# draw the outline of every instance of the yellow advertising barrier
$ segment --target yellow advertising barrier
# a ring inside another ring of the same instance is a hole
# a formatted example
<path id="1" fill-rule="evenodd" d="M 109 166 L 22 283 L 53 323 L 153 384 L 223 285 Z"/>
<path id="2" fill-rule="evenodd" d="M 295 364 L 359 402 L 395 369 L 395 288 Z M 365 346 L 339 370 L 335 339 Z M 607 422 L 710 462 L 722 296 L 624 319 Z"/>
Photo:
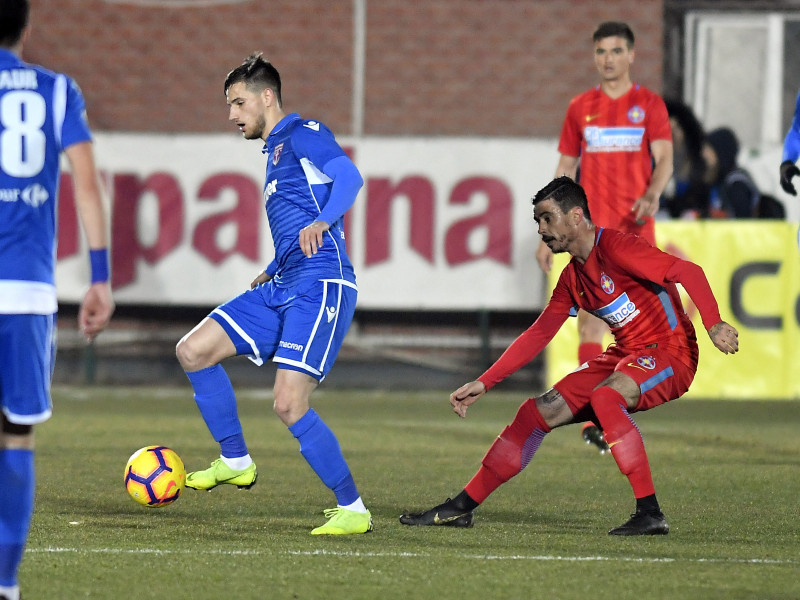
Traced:
<path id="1" fill-rule="evenodd" d="M 700 362 L 697 375 L 686 397 L 732 399 L 800 399 L 800 262 L 798 228 L 796 223 L 758 221 L 657 222 L 656 239 L 661 249 L 699 264 L 704 270 L 719 304 L 721 317 L 739 330 L 740 351 L 734 355 L 724 355 L 712 345 L 694 306 L 683 292 L 684 305 L 696 328 L 700 351 Z M 569 319 L 547 349 L 547 386 L 576 368 L 578 339 L 576 319 Z M 548 290 L 552 289 L 569 256 L 565 254 L 555 256 L 554 266 L 548 279 Z M 608 334 L 605 345 L 613 340 Z"/>

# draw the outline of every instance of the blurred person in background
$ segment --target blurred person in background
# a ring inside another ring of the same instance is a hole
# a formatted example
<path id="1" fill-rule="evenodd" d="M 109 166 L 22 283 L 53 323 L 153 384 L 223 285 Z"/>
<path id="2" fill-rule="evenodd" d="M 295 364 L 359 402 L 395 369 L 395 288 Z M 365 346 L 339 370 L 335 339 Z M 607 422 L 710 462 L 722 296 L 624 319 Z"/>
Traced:
<path id="1" fill-rule="evenodd" d="M 720 127 L 708 133 L 703 148 L 703 155 L 706 165 L 705 181 L 709 188 L 707 208 L 699 210 L 700 218 L 754 218 L 758 216 L 760 193 L 757 186 L 748 172 L 739 166 L 737 158 L 740 150 L 740 143 L 735 133 L 730 128 Z"/>
<path id="2" fill-rule="evenodd" d="M 107 223 L 83 96 L 73 79 L 21 60 L 23 45 L 28 40 L 30 8 L 28 0 L 0 0 L 0 213 L 0 401 L 2 425 L 0 429 L 0 600 L 19 600 L 18 573 L 31 522 L 35 487 L 33 426 L 51 417 L 50 382 L 55 354 L 57 299 L 55 284 L 55 266 L 57 227 L 57 200 L 60 177 L 60 156 L 63 151 L 70 166 L 79 217 L 90 249 L 91 282 L 79 309 L 79 327 L 89 341 L 107 326 L 114 309 L 109 282 Z"/>
<path id="3" fill-rule="evenodd" d="M 593 34 L 594 60 L 600 79 L 599 85 L 575 97 L 570 101 L 562 128 L 558 149 L 560 156 L 555 176 L 566 175 L 581 183 L 587 193 L 593 217 L 598 225 L 637 234 L 655 246 L 654 217 L 659 209 L 659 199 L 672 175 L 673 157 L 671 128 L 665 103 L 657 94 L 632 81 L 630 72 L 635 56 L 633 32 L 627 24 L 620 22 L 603 22 Z M 608 329 L 604 322 L 582 311 L 578 317 L 579 348 L 578 363 L 582 364 L 603 352 L 603 338 Z M 593 423 L 587 423 L 582 432 L 582 437 L 605 453 L 608 449 L 601 431 Z M 546 274 L 550 272 L 553 263 L 552 252 L 542 240 L 536 253 L 537 261 Z"/>
<path id="4" fill-rule="evenodd" d="M 780 166 L 780 184 L 783 190 L 787 193 L 796 197 L 797 193 L 791 178 L 800 174 L 800 169 L 795 165 L 800 156 L 800 90 L 796 100 L 796 106 L 791 125 L 785 137 L 783 148 L 782 162 Z"/>
<path id="5" fill-rule="evenodd" d="M 661 198 L 659 214 L 659 218 L 696 218 L 702 207 L 708 204 L 708 186 L 704 181 L 706 169 L 705 161 L 702 153 L 705 140 L 705 133 L 703 127 L 690 107 L 680 100 L 664 99 L 669 116 L 673 141 L 674 161 L 674 172 Z"/>
<path id="6" fill-rule="evenodd" d="M 246 355 L 258 365 L 271 358 L 278 365 L 274 386 L 274 411 L 299 443 L 301 454 L 324 484 L 336 495 L 337 507 L 323 511 L 328 521 L 310 532 L 315 535 L 361 534 L 372 530 L 372 519 L 362 500 L 334 433 L 310 405 L 310 396 L 332 368 L 354 314 L 357 294 L 356 278 L 345 248 L 343 221 L 345 212 L 351 207 L 363 182 L 359 171 L 335 139 L 331 131 L 319 121 L 302 119 L 299 114 L 284 112 L 279 72 L 257 52 L 227 75 L 224 86 L 230 119 L 248 140 L 262 140 L 267 161 L 264 200 L 275 251 L 274 260 L 252 281 L 250 289 L 217 308 L 177 344 L 176 354 L 193 387 L 196 404 L 215 441 L 220 444 L 220 456 L 206 470 L 187 473 L 186 487 L 207 491 L 223 483 L 249 489 L 257 480 L 257 469 L 247 449 L 237 411 L 235 392 L 220 361 L 233 356 Z"/>
<path id="7" fill-rule="evenodd" d="M 738 331 L 720 318 L 718 306 L 701 266 L 660 251 L 641 237 L 594 225 L 584 189 L 565 175 L 550 182 L 533 197 L 534 215 L 541 237 L 553 252 L 567 252 L 572 258 L 563 270 L 543 312 L 478 379 L 462 386 L 450 395 L 450 404 L 458 416 L 465 418 L 468 407 L 484 396 L 491 388 L 533 360 L 541 352 L 578 307 L 593 313 L 610 325 L 616 343 L 553 385 L 545 394 L 524 401 L 511 424 L 500 433 L 487 452 L 478 471 L 458 495 L 426 511 L 401 515 L 400 520 L 404 525 L 472 527 L 474 510 L 496 489 L 522 471 L 533 458 L 547 434 L 554 428 L 591 419 L 600 424 L 619 470 L 628 478 L 636 500 L 636 509 L 627 522 L 608 531 L 611 536 L 666 535 L 670 529 L 656 497 L 650 466 L 640 431 L 630 415 L 635 412 L 648 410 L 684 395 L 696 374 L 699 353 L 694 326 L 684 311 L 676 284 L 681 284 L 696 305 L 713 345 L 727 355 L 738 351 Z"/>

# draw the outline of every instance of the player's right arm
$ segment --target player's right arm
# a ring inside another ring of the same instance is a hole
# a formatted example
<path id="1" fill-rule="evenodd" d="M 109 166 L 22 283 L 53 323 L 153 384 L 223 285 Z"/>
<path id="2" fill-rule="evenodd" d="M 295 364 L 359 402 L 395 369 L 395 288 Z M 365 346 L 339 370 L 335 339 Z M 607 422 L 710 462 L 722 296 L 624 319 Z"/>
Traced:
<path id="1" fill-rule="evenodd" d="M 89 341 L 106 328 L 114 311 L 114 303 L 110 288 L 108 261 L 108 240 L 106 226 L 106 212 L 104 207 L 99 179 L 95 164 L 92 142 L 86 141 L 68 146 L 65 150 L 72 174 L 77 211 L 88 242 L 92 261 L 92 281 L 89 289 L 85 295 L 79 311 L 79 327 Z"/>
<path id="2" fill-rule="evenodd" d="M 517 337 L 496 362 L 476 380 L 463 385 L 450 395 L 450 403 L 455 413 L 464 419 L 468 407 L 482 397 L 489 389 L 527 364 L 539 354 L 558 331 L 571 312 L 568 305 L 552 298 L 542 313 L 528 329 Z M 554 294 L 558 294 L 558 284 Z"/>

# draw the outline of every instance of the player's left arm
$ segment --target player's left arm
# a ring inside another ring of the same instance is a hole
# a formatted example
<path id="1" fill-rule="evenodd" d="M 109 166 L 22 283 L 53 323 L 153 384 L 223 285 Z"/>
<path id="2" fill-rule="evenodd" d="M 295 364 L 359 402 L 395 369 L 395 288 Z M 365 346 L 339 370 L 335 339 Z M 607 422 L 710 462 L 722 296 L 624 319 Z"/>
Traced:
<path id="1" fill-rule="evenodd" d="M 721 351 L 726 354 L 736 353 L 738 349 L 738 331 L 732 326 L 721 319 L 717 303 L 703 269 L 695 263 L 676 258 L 672 265 L 667 271 L 664 280 L 682 284 L 697 308 L 703 323 L 713 344 Z"/>
<path id="2" fill-rule="evenodd" d="M 106 328 L 114 311 L 114 303 L 111 292 L 108 256 L 108 239 L 106 225 L 106 212 L 104 207 L 98 174 L 96 168 L 92 144 L 89 140 L 68 146 L 65 151 L 71 170 L 78 214 L 89 245 L 91 266 L 91 285 L 84 297 L 79 313 L 79 326 L 89 341 Z"/>
<path id="3" fill-rule="evenodd" d="M 673 173 L 673 145 L 671 140 L 665 139 L 658 139 L 651 142 L 650 147 L 654 165 L 650 184 L 644 194 L 634 202 L 632 209 L 638 219 L 655 216 L 659 208 L 659 200 Z"/>
<path id="4" fill-rule="evenodd" d="M 363 179 L 358 170 L 349 158 L 344 155 L 332 159 L 324 165 L 322 172 L 332 179 L 331 191 L 327 202 L 317 219 L 300 231 L 299 238 L 300 248 L 309 259 L 323 245 L 323 233 L 329 230 L 331 225 L 339 220 L 353 204 L 359 191 L 363 184 Z"/>

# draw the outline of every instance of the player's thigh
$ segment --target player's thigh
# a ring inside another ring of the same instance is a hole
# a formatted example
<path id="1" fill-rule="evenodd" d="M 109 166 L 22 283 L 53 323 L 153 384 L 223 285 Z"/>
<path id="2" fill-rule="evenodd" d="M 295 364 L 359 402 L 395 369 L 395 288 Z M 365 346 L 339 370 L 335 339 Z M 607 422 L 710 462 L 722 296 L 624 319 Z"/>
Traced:
<path id="1" fill-rule="evenodd" d="M 284 318 L 283 314 L 289 292 L 276 288 L 272 282 L 268 282 L 245 292 L 214 309 L 209 315 L 224 331 L 233 347 L 233 354 L 246 356 L 256 364 L 261 365 L 274 355 L 280 341 Z"/>
<path id="2" fill-rule="evenodd" d="M 52 410 L 50 390 L 55 354 L 55 315 L 27 315 L 0 315 L 0 406 L 6 419 L 12 424 L 26 426 L 44 422 L 50 417 Z"/>
<path id="3" fill-rule="evenodd" d="M 574 422 L 581 422 L 594 419 L 594 415 L 590 405 L 592 391 L 613 373 L 618 362 L 624 356 L 617 352 L 617 347 L 613 346 L 597 357 L 583 364 L 557 382 L 553 387 L 561 394 L 574 416 Z"/>
<path id="4" fill-rule="evenodd" d="M 682 396 L 688 390 L 696 372 L 696 366 L 687 365 L 677 358 L 676 354 L 665 349 L 657 348 L 653 348 L 629 354 L 620 361 L 615 370 L 632 378 L 639 385 L 640 397 L 638 403 L 633 411 L 644 411 Z"/>
<path id="5" fill-rule="evenodd" d="M 357 291 L 351 284 L 337 280 L 320 280 L 304 286 L 297 293 L 285 311 L 282 335 L 273 359 L 281 368 L 300 371 L 309 374 L 320 382 L 327 375 L 336 359 L 352 320 L 357 298 Z"/>
<path id="6" fill-rule="evenodd" d="M 210 317 L 206 317 L 194 328 L 180 340 L 177 349 L 177 354 L 182 366 L 194 369 L 202 368 L 216 364 L 228 357 L 236 354 L 234 345 L 225 329 L 214 319 Z"/>

